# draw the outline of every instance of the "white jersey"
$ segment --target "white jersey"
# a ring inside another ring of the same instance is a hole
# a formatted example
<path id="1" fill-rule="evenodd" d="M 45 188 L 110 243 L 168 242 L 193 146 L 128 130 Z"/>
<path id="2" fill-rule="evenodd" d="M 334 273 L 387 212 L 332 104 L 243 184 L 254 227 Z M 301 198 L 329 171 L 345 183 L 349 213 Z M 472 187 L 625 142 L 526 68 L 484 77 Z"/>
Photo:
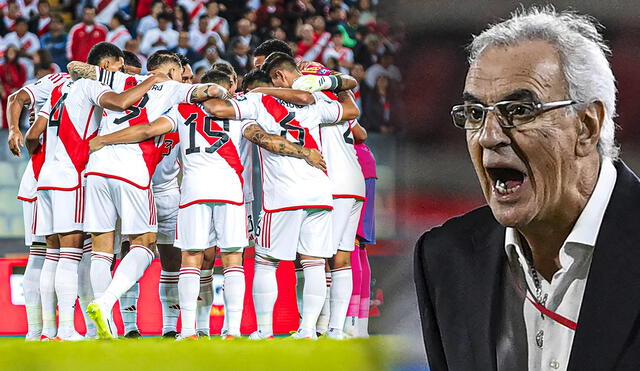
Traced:
<path id="1" fill-rule="evenodd" d="M 253 152 L 254 144 L 250 141 L 243 137 L 240 142 L 239 147 L 240 157 L 242 165 L 244 169 L 242 175 L 244 181 L 243 188 L 244 198 L 246 203 L 253 202 L 254 198 L 253 191 Z"/>
<path id="2" fill-rule="evenodd" d="M 89 157 L 89 140 L 96 135 L 103 111 L 98 105 L 102 95 L 112 91 L 109 87 L 97 81 L 86 79 L 81 79 L 75 82 L 70 81 L 56 87 L 52 92 L 50 97 L 38 113 L 38 115 L 47 118 L 48 122 L 46 134 L 45 161 L 38 180 L 38 190 L 45 190 L 50 189 L 68 191 L 79 188 L 82 184 L 81 178 Z"/>
<path id="3" fill-rule="evenodd" d="M 54 88 L 59 85 L 64 83 L 70 79 L 70 75 L 66 73 L 48 74 L 37 81 L 22 88 L 29 96 L 31 104 L 29 108 L 37 113 L 39 111 L 50 96 Z M 42 166 L 44 162 L 44 149 L 40 146 L 32 155 L 22 177 L 17 198 L 24 201 L 33 201 L 36 199 L 37 185 L 37 181 Z"/>
<path id="4" fill-rule="evenodd" d="M 336 125 L 321 126 L 322 142 L 322 153 L 326 161 L 327 165 L 328 174 L 332 184 L 332 192 L 334 198 L 355 198 L 361 200 L 365 200 L 365 182 L 361 167 L 358 161 L 354 145 L 355 142 L 353 136 L 352 127 L 357 124 L 357 120 L 352 120 L 348 121 L 343 121 Z M 333 100 L 337 100 L 337 96 L 330 92 L 320 92 L 314 93 L 316 99 Z"/>
<path id="5" fill-rule="evenodd" d="M 317 100 L 314 104 L 307 106 L 299 106 L 259 93 L 250 93 L 232 100 L 236 113 L 236 119 L 254 119 L 265 131 L 282 136 L 292 142 L 311 149 L 321 150 L 320 133 L 319 125 L 323 123 L 335 123 L 342 118 L 342 105 L 336 101 Z M 331 186 L 327 174 L 318 169 L 307 164 L 305 160 L 287 156 L 281 156 L 259 148 L 263 186 L 263 211 L 271 212 L 307 208 L 332 208 Z"/>
<path id="6" fill-rule="evenodd" d="M 113 178 L 127 182 L 141 189 L 146 189 L 150 187 L 152 175 L 161 158 L 160 145 L 155 137 L 139 143 L 110 145 L 91 154 L 87 168 L 86 175 L 95 175 Z M 153 86 L 139 102 L 123 112 L 117 112 L 106 109 L 100 126 L 99 135 L 106 135 L 134 125 L 144 124 L 154 121 L 174 106 L 181 103 L 188 103 L 194 85 L 185 84 L 170 80 Z M 98 69 L 99 80 L 107 84 L 116 92 L 120 92 L 135 86 L 145 80 L 147 76 L 125 74 L 120 72 L 110 72 Z"/>
<path id="7" fill-rule="evenodd" d="M 178 133 L 172 132 L 164 135 L 160 138 L 160 153 L 162 157 L 153 174 L 152 179 L 153 193 L 156 194 L 171 189 L 178 188 L 178 176 L 180 169 L 180 165 L 177 159 L 179 151 L 179 137 Z"/>
<path id="8" fill-rule="evenodd" d="M 238 146 L 242 137 L 241 122 L 236 120 L 225 120 L 217 119 L 205 112 L 202 106 L 194 104 L 180 104 L 164 116 L 172 122 L 174 131 L 178 132 L 182 142 L 180 148 L 183 169 L 184 173 L 181 188 L 180 209 L 198 203 L 228 203 L 238 205 L 244 205 L 242 173 L 243 169 L 238 150 Z"/>

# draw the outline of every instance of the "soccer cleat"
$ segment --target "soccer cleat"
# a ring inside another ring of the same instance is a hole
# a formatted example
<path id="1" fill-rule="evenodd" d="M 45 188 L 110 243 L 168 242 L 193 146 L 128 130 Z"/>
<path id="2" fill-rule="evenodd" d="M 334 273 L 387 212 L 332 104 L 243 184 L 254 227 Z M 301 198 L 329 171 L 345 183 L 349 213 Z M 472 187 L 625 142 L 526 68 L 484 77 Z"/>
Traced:
<path id="1" fill-rule="evenodd" d="M 132 339 L 137 339 L 142 338 L 142 336 L 138 330 L 134 330 L 127 332 L 124 336 L 125 338 Z"/>
<path id="2" fill-rule="evenodd" d="M 56 338 L 52 338 L 46 335 L 41 335 L 39 340 L 45 342 L 50 341 L 54 341 L 55 339 Z"/>
<path id="3" fill-rule="evenodd" d="M 81 341 L 85 340 L 85 337 L 75 331 L 68 335 L 60 335 L 56 336 L 55 340 L 58 341 Z"/>
<path id="4" fill-rule="evenodd" d="M 25 341 L 29 342 L 32 341 L 40 341 L 41 339 L 41 333 L 39 332 L 37 333 L 27 333 L 25 337 Z"/>
<path id="5" fill-rule="evenodd" d="M 178 334 L 175 339 L 177 340 L 175 341 L 192 340 L 198 340 L 199 338 L 197 334 L 192 335 L 184 337 L 182 335 Z"/>
<path id="6" fill-rule="evenodd" d="M 111 332 L 109 320 L 104 314 L 103 308 L 100 307 L 99 303 L 92 301 L 87 307 L 87 313 L 89 317 L 93 320 L 96 325 L 97 334 L 99 339 L 113 339 L 114 337 Z"/>
<path id="7" fill-rule="evenodd" d="M 257 330 L 249 335 L 249 339 L 252 340 L 263 340 L 274 339 L 274 338 L 273 334 L 267 334 L 263 333 L 259 330 Z"/>
<path id="8" fill-rule="evenodd" d="M 211 336 L 207 333 L 203 331 L 197 331 L 196 335 L 200 338 L 205 338 L 209 339 L 210 337 Z"/>
<path id="9" fill-rule="evenodd" d="M 163 338 L 176 339 L 176 338 L 178 335 L 179 334 L 175 331 L 168 331 L 162 335 Z"/>
<path id="10" fill-rule="evenodd" d="M 231 334 L 228 330 L 224 330 L 221 335 L 222 340 L 230 340 L 238 338 L 241 338 L 241 334 L 240 333 L 236 334 Z"/>
<path id="11" fill-rule="evenodd" d="M 316 340 L 317 336 L 315 332 L 315 329 L 309 329 L 299 328 L 295 333 L 291 335 L 291 338 L 296 339 L 303 339 Z"/>
<path id="12" fill-rule="evenodd" d="M 332 328 L 328 330 L 324 335 L 326 338 L 336 340 L 341 340 L 345 339 L 345 337 L 342 330 Z"/>

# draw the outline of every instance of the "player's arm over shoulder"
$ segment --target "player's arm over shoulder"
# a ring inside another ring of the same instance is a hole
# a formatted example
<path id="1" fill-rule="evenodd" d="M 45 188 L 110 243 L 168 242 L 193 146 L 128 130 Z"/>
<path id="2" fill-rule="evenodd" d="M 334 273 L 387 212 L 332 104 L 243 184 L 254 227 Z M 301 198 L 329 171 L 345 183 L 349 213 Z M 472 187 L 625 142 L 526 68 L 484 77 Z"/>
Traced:
<path id="1" fill-rule="evenodd" d="M 243 136 L 255 144 L 265 149 L 270 152 L 281 155 L 304 159 L 311 165 L 325 171 L 326 167 L 324 159 L 319 151 L 313 149 L 305 148 L 299 145 L 293 143 L 278 135 L 268 133 L 254 121 L 252 121 L 244 125 Z"/>
<path id="2" fill-rule="evenodd" d="M 146 124 L 136 125 L 102 136 L 98 136 L 92 139 L 89 144 L 90 152 L 94 152 L 102 148 L 107 145 L 114 144 L 120 144 L 135 143 L 143 141 L 153 137 L 161 135 L 171 131 L 174 129 L 174 121 L 169 117 L 165 115 L 152 122 Z"/>
<path id="3" fill-rule="evenodd" d="M 67 64 L 67 68 L 70 75 L 73 80 L 77 80 L 81 78 L 85 78 L 94 80 L 98 80 L 98 67 L 82 62 L 77 61 L 73 61 Z"/>
<path id="4" fill-rule="evenodd" d="M 309 105 L 315 103 L 315 99 L 312 93 L 303 90 L 291 89 L 287 88 L 267 87 L 260 87 L 252 90 L 251 89 L 251 93 L 259 93 L 266 94 L 290 103 L 298 105 Z"/>

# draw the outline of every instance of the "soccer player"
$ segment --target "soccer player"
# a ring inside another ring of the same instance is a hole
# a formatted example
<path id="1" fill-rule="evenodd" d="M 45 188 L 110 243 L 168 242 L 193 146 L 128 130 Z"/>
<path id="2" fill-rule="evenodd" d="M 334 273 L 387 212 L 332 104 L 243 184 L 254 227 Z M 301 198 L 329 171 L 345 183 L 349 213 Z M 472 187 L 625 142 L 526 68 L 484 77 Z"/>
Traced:
<path id="1" fill-rule="evenodd" d="M 277 297 L 277 287 L 275 271 L 280 260 L 294 260 L 299 253 L 305 277 L 304 302 L 301 325 L 294 338 L 316 338 L 315 325 L 326 295 L 326 283 L 324 271 L 324 258 L 331 257 L 331 214 L 332 204 L 329 180 L 326 174 L 313 169 L 308 170 L 292 159 L 277 157 L 260 150 L 263 169 L 263 207 L 256 250 L 256 264 L 254 280 L 254 298 L 259 330 L 250 336 L 254 339 L 267 338 L 273 335 L 272 324 L 273 306 Z M 233 100 L 230 108 L 213 100 L 205 102 L 205 107 L 218 117 L 234 117 L 238 119 L 254 119 L 269 132 L 278 133 L 292 141 L 309 148 L 320 149 L 319 128 L 320 123 L 336 123 L 344 119 L 356 118 L 359 111 L 350 97 L 343 95 L 344 106 L 338 102 L 321 100 L 305 107 L 288 104 L 258 91 Z M 273 81 L 275 75 L 280 76 L 284 71 L 293 73 L 297 71 L 294 59 L 283 53 L 274 53 L 268 57 L 263 66 Z M 278 96 L 278 88 L 268 93 Z"/>
<path id="2" fill-rule="evenodd" d="M 47 281 L 54 275 L 58 259 L 57 250 L 50 249 L 49 259 L 45 262 L 45 257 L 47 253 L 45 236 L 36 236 L 35 232 L 36 222 L 35 215 L 37 195 L 37 179 L 44 161 L 44 152 L 41 145 L 33 152 L 21 179 L 17 198 L 22 201 L 25 235 L 25 244 L 29 249 L 29 255 L 23 281 L 23 286 L 28 326 L 26 341 L 39 341 L 42 331 L 42 304 L 40 294 L 40 279 L 43 268 L 48 272 Z M 61 73 L 46 75 L 36 82 L 23 87 L 8 97 L 7 114 L 9 129 L 8 143 L 13 155 L 20 156 L 20 148 L 25 141 L 19 128 L 20 119 L 25 105 L 33 112 L 38 112 L 49 97 L 51 92 L 54 88 L 70 79 L 68 74 Z M 53 314 L 55 321 L 55 306 Z M 81 295 L 81 301 L 85 298 Z"/>
<path id="3" fill-rule="evenodd" d="M 88 308 L 89 316 L 95 321 L 100 338 L 111 338 L 113 331 L 110 314 L 115 301 L 139 280 L 154 257 L 157 227 L 157 216 L 153 194 L 150 188 L 152 175 L 159 160 L 159 146 L 151 139 L 140 143 L 110 146 L 90 156 L 87 168 L 87 188 L 85 229 L 92 233 L 94 256 L 92 263 L 92 285 L 97 298 Z M 108 111 L 100 127 L 100 134 L 109 134 L 130 126 L 144 124 L 154 120 L 176 104 L 201 101 L 210 98 L 227 96 L 226 90 L 215 84 L 193 85 L 182 84 L 182 67 L 179 59 L 176 55 L 157 52 L 148 58 L 147 67 L 150 73 L 164 73 L 173 80 L 156 85 L 138 102 L 123 113 Z M 71 62 L 68 67 L 71 74 L 107 82 L 116 91 L 124 91 L 142 82 L 147 77 L 113 73 L 93 68 L 80 62 Z M 113 255 L 113 243 L 115 224 L 119 215 L 121 219 L 122 233 L 129 236 L 131 250 L 122 260 L 111 281 L 108 271 Z"/>
<path id="4" fill-rule="evenodd" d="M 38 118 L 27 134 L 27 146 L 34 150 L 39 143 L 40 136 L 46 129 L 45 161 L 38 180 L 38 208 L 36 233 L 47 237 L 47 248 L 59 249 L 59 259 L 54 279 L 55 290 L 60 316 L 58 334 L 54 334 L 56 328 L 45 328 L 42 335 L 51 338 L 74 341 L 84 339 L 75 330 L 73 325 L 75 304 L 78 293 L 78 266 L 83 254 L 84 184 L 83 174 L 88 158 L 88 140 L 97 134 L 98 127 L 104 108 L 119 111 L 123 111 L 140 99 L 154 84 L 168 79 L 161 76 L 155 76 L 143 84 L 120 94 L 115 93 L 108 87 L 96 81 L 83 79 L 74 82 L 70 81 L 56 87 L 47 101 L 38 114 Z M 117 47 L 110 45 L 120 53 L 117 58 L 122 58 L 122 54 Z M 104 50 L 109 55 L 117 54 L 112 50 Z M 93 62 L 100 58 L 99 53 Z"/>

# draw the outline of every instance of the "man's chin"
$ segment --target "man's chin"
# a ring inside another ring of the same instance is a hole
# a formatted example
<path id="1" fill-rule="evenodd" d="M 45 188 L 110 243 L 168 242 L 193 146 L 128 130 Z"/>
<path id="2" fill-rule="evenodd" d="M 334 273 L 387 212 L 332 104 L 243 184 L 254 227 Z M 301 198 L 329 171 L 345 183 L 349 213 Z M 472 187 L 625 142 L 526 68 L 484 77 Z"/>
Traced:
<path id="1" fill-rule="evenodd" d="M 495 219 L 504 227 L 518 228 L 525 224 L 528 219 L 523 211 L 523 207 L 516 204 L 512 205 L 499 205 L 489 204 Z"/>

